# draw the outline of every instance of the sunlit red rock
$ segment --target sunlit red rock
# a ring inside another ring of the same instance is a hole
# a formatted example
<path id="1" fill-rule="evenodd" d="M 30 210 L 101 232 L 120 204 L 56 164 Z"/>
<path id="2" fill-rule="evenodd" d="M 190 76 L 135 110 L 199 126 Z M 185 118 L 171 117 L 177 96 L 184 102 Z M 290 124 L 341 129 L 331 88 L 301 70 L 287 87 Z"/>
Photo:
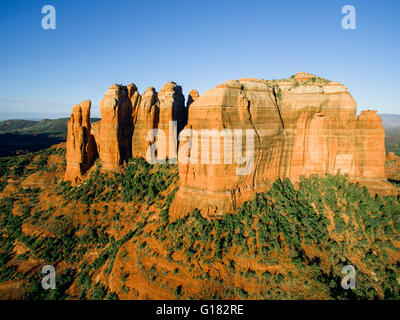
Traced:
<path id="1" fill-rule="evenodd" d="M 91 132 L 90 112 L 91 102 L 90 100 L 85 100 L 79 105 L 74 105 L 73 110 L 68 123 L 68 130 L 66 146 L 66 170 L 64 179 L 71 182 L 74 185 L 83 179 L 83 174 L 89 169 L 97 155 L 96 143 Z"/>
<path id="2" fill-rule="evenodd" d="M 179 216 L 188 213 L 197 208 L 210 215 L 231 212 L 243 202 L 252 198 L 256 192 L 266 191 L 274 180 L 288 177 L 295 181 L 302 175 L 320 174 L 348 174 L 350 178 L 382 180 L 385 187 L 392 190 L 390 186 L 384 182 L 384 163 L 385 155 L 383 127 L 379 116 L 373 111 L 362 112 L 357 119 L 356 114 L 356 103 L 344 85 L 319 78 L 302 72 L 289 79 L 278 81 L 266 81 L 249 78 L 228 81 L 206 92 L 190 105 L 187 128 L 192 128 L 198 132 L 202 129 L 232 129 L 245 129 L 254 131 L 254 164 L 252 172 L 245 175 L 238 175 L 236 169 L 241 167 L 235 163 L 227 164 L 223 163 L 215 164 L 193 163 L 179 165 L 181 184 L 171 209 L 172 215 Z M 190 154 L 201 154 L 201 150 L 191 145 Z M 244 155 L 245 139 L 243 135 L 242 143 Z M 224 145 L 221 140 L 222 150 Z M 228 148 L 233 148 L 231 143 Z"/>
<path id="3" fill-rule="evenodd" d="M 158 94 L 159 106 L 159 121 L 156 129 L 163 131 L 165 135 L 165 145 L 164 156 L 158 158 L 158 160 L 167 159 L 177 159 L 177 135 L 183 128 L 185 126 L 187 117 L 185 103 L 185 99 L 182 93 L 182 88 L 173 82 L 167 82 L 162 88 Z"/>
<path id="4" fill-rule="evenodd" d="M 131 101 L 128 96 L 128 91 L 125 86 L 117 85 L 111 85 L 100 103 L 100 111 L 102 119 L 100 123 L 99 142 L 100 146 L 99 151 L 99 155 L 102 162 L 102 168 L 106 171 L 117 171 L 122 163 L 131 157 L 131 140 L 133 128 L 132 117 L 132 110 Z"/>

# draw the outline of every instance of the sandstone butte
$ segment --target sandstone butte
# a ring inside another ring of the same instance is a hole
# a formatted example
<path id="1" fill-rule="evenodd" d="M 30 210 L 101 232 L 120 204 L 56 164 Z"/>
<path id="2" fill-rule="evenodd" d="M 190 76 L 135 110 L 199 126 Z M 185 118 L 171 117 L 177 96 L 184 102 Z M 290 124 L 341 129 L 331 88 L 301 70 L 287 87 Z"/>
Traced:
<path id="1" fill-rule="evenodd" d="M 100 105 L 102 118 L 92 129 L 93 143 L 75 142 L 86 129 L 80 119 L 79 111 L 74 107 L 68 128 L 67 151 L 67 170 L 65 179 L 76 183 L 81 180 L 89 165 L 87 153 L 88 145 L 95 146 L 105 170 L 117 170 L 130 157 L 145 157 L 150 142 L 146 140 L 146 133 L 152 129 L 167 129 L 170 120 L 177 120 L 177 134 L 184 128 L 197 130 L 206 129 L 247 129 L 255 131 L 254 146 L 254 168 L 249 175 L 237 175 L 236 170 L 239 165 L 234 162 L 227 164 L 209 164 L 179 163 L 180 186 L 170 210 L 172 217 L 179 217 L 197 208 L 204 214 L 211 216 L 233 211 L 243 202 L 252 198 L 256 192 L 266 191 L 276 179 L 290 178 L 295 184 L 301 176 L 346 173 L 351 180 L 366 186 L 371 192 L 384 195 L 395 193 L 394 189 L 387 181 L 388 173 L 384 171 L 386 159 L 382 121 L 375 111 L 362 111 L 357 118 L 357 104 L 344 85 L 302 72 L 283 80 L 261 80 L 250 78 L 227 81 L 199 96 L 196 90 L 191 91 L 185 108 L 181 87 L 172 82 L 165 84 L 159 94 L 151 86 L 141 96 L 133 84 L 127 87 L 114 85 L 110 87 Z M 192 143 L 186 150 L 192 161 L 193 155 L 202 153 L 200 147 Z M 246 153 L 246 137 L 242 138 L 242 153 Z M 223 159 L 225 143 L 221 140 L 221 159 Z M 233 146 L 228 144 L 229 152 L 233 153 Z"/>

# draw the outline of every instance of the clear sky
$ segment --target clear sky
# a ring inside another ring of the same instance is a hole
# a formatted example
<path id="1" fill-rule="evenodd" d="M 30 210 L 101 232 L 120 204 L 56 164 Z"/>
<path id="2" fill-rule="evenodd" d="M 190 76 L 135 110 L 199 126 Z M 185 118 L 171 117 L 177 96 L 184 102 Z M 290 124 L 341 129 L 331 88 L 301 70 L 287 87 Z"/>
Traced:
<path id="1" fill-rule="evenodd" d="M 400 18 L 400 0 L 394 0 L 305 0 L 281 1 L 259 0 L 168 0 L 154 1 L 50 0 L 41 1 L 0 0 L 0 119 L 13 118 L 69 117 L 72 105 L 91 98 L 94 106 L 92 116 L 99 116 L 99 102 L 110 84 L 134 82 L 142 93 L 149 85 L 160 89 L 163 83 L 173 80 L 183 87 L 185 93 L 196 87 L 201 94 L 226 80 L 253 76 L 262 79 L 285 78 L 299 71 L 306 71 L 345 84 L 357 101 L 359 109 L 372 108 L 382 113 L 400 113 Z M 341 9 L 347 3 L 356 8 L 356 30 L 344 30 L 341 25 L 342 16 Z M 50 4 L 56 8 L 56 30 L 42 30 L 42 6 Z"/>

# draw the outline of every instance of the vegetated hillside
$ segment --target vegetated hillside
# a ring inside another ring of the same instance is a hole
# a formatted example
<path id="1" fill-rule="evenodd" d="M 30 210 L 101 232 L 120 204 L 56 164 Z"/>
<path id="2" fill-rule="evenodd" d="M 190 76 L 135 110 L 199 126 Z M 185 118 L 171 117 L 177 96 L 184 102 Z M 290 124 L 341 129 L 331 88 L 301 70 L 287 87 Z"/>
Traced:
<path id="1" fill-rule="evenodd" d="M 65 169 L 65 147 L 63 144 L 32 154 L 0 159 L 0 298 L 53 299 L 364 299 L 400 299 L 400 196 L 372 198 L 366 189 L 350 183 L 343 175 L 304 178 L 295 186 L 288 180 L 276 181 L 268 192 L 256 195 L 254 199 L 245 203 L 236 213 L 212 220 L 205 219 L 195 210 L 182 219 L 171 221 L 168 211 L 178 187 L 178 170 L 176 165 L 150 165 L 141 159 L 131 159 L 120 174 L 104 174 L 100 172 L 101 163 L 97 162 L 83 184 L 73 187 L 61 180 Z M 57 289 L 46 291 L 41 287 L 41 268 L 48 264 L 56 266 L 57 275 Z M 340 287 L 342 266 L 352 264 L 357 272 L 355 290 L 345 290 Z"/>
<path id="2" fill-rule="evenodd" d="M 7 120 L 0 122 L 0 157 L 3 156 L 22 154 L 29 152 L 35 152 L 49 147 L 55 144 L 62 142 L 66 140 L 68 118 L 62 118 L 58 119 L 44 119 L 39 121 L 23 120 Z M 97 118 L 93 118 L 92 121 L 97 121 Z"/>
<path id="3" fill-rule="evenodd" d="M 0 122 L 0 134 L 8 133 L 29 134 L 29 135 L 40 134 L 47 134 L 61 136 L 66 139 L 68 118 L 62 118 L 58 119 L 44 119 L 39 121 L 23 120 L 8 120 Z"/>
<path id="4" fill-rule="evenodd" d="M 381 119 L 382 117 L 382 122 L 385 129 L 385 144 L 386 152 L 393 152 L 398 155 L 400 155 L 400 115 L 392 114 L 380 114 Z"/>
<path id="5" fill-rule="evenodd" d="M 398 155 L 400 155 L 400 125 L 399 127 L 385 128 L 385 142 L 386 152 L 393 152 Z"/>

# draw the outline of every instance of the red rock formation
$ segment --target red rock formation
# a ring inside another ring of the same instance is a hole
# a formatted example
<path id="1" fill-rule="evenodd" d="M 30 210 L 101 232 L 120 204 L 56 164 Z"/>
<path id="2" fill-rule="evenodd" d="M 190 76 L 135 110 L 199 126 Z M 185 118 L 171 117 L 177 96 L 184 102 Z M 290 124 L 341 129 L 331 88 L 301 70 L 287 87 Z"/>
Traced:
<path id="1" fill-rule="evenodd" d="M 139 106 L 141 97 L 135 84 L 131 83 L 133 84 L 128 85 L 127 88 L 128 92 L 128 96 L 131 102 L 132 110 L 132 115 L 133 127 L 137 120 L 138 106 Z"/>
<path id="2" fill-rule="evenodd" d="M 133 128 L 132 127 L 132 110 L 131 101 L 128 96 L 128 92 L 126 86 L 115 85 L 111 85 L 100 103 L 100 108 L 101 116 L 99 136 L 99 153 L 102 164 L 102 169 L 106 171 L 114 171 L 118 170 L 123 161 L 128 160 L 131 156 L 131 140 Z"/>
<path id="3" fill-rule="evenodd" d="M 177 159 L 177 135 L 183 128 L 186 124 L 187 114 L 186 116 L 185 99 L 182 93 L 182 88 L 173 82 L 167 82 L 162 88 L 158 95 L 159 105 L 159 121 L 156 129 L 162 130 L 165 135 L 165 150 L 162 150 L 165 156 L 159 156 L 157 160 L 168 159 Z M 160 148 L 156 151 L 160 154 Z"/>
<path id="4" fill-rule="evenodd" d="M 351 178 L 384 179 L 384 133 L 380 118 L 373 112 L 363 112 L 357 120 L 356 115 L 356 103 L 345 87 L 337 82 L 331 82 L 309 74 L 301 73 L 289 79 L 280 81 L 263 81 L 255 79 L 245 79 L 228 81 L 205 93 L 190 105 L 187 128 L 193 128 L 200 137 L 199 141 L 208 140 L 199 133 L 203 129 L 216 129 L 221 133 L 223 129 L 246 129 L 254 133 L 254 152 L 249 154 L 254 156 L 254 165 L 250 165 L 248 174 L 238 174 L 238 170 L 245 166 L 236 164 L 234 160 L 230 163 L 213 164 L 211 157 L 208 164 L 192 162 L 184 165 L 181 160 L 181 150 L 179 165 L 181 185 L 171 209 L 171 215 L 180 216 L 198 208 L 210 214 L 222 214 L 232 210 L 258 192 L 267 190 L 270 184 L 277 179 L 288 177 L 296 181 L 301 175 L 347 173 Z M 226 145 L 222 141 L 220 156 L 223 160 L 223 149 L 229 150 L 228 156 L 235 158 L 233 139 Z M 190 162 L 198 154 L 202 155 L 201 147 L 193 143 L 189 148 Z M 242 142 L 238 138 L 239 153 L 244 155 L 247 143 L 243 133 Z M 187 148 L 186 143 L 181 143 L 180 148 Z"/>
<path id="5" fill-rule="evenodd" d="M 91 101 L 89 100 L 85 100 L 79 105 L 74 105 L 73 110 L 68 123 L 68 131 L 66 147 L 67 148 L 66 155 L 66 170 L 64 179 L 67 181 L 71 181 L 72 185 L 75 185 L 82 180 L 82 175 L 88 170 L 97 154 L 96 144 L 93 136 L 91 132 L 90 113 Z"/>
<path id="6" fill-rule="evenodd" d="M 384 167 L 386 158 L 385 146 L 384 142 L 385 138 L 384 128 L 383 127 L 381 118 L 377 115 L 376 111 L 362 111 L 357 119 L 356 126 L 356 149 L 357 169 L 356 176 L 363 178 L 381 178 L 385 177 L 385 171 Z"/>
<path id="7" fill-rule="evenodd" d="M 149 146 L 156 145 L 157 160 L 174 159 L 174 154 L 168 152 L 176 148 L 175 131 L 169 140 L 171 122 L 176 121 L 178 133 L 187 124 L 181 135 L 179 165 L 181 185 L 171 209 L 172 215 L 179 216 L 197 208 L 210 214 L 220 214 L 231 211 L 258 192 L 267 190 L 274 180 L 287 177 L 296 180 L 301 176 L 341 172 L 377 192 L 389 194 L 393 191 L 385 181 L 385 176 L 393 175 L 397 168 L 397 164 L 385 170 L 384 133 L 381 120 L 375 111 L 364 111 L 356 118 L 356 103 L 344 86 L 307 73 L 299 73 L 289 79 L 274 81 L 259 80 L 251 78 L 227 81 L 199 97 L 195 89 L 190 92 L 186 109 L 181 87 L 172 82 L 165 83 L 159 94 L 150 86 L 141 97 L 134 83 L 127 86 L 112 85 L 100 103 L 102 119 L 90 128 L 90 101 L 74 107 L 68 127 L 66 179 L 76 184 L 92 163 L 98 151 L 105 171 L 117 171 L 123 162 L 131 157 L 148 157 Z M 161 131 L 165 134 L 165 153 L 160 149 Z M 159 136 L 152 140 L 151 133 Z"/>
<path id="8" fill-rule="evenodd" d="M 189 107 L 199 96 L 199 94 L 197 90 L 196 89 L 192 89 L 189 93 L 187 103 L 187 108 L 189 108 Z"/>
<path id="9" fill-rule="evenodd" d="M 153 87 L 149 87 L 142 95 L 140 100 L 140 104 L 138 105 L 136 119 L 132 141 L 132 151 L 133 157 L 146 157 L 146 152 L 150 144 L 148 140 L 147 142 L 146 136 L 149 130 L 157 128 L 159 116 L 159 104 L 156 91 Z"/>
<path id="10" fill-rule="evenodd" d="M 158 161 L 163 161 L 167 159 L 172 159 L 176 158 L 177 132 L 181 131 L 186 123 L 187 115 L 187 111 L 185 107 L 184 98 L 181 87 L 172 82 L 168 82 L 162 88 L 158 94 L 153 87 L 149 87 L 146 91 L 139 99 L 141 103 L 137 103 L 137 111 L 134 116 L 135 122 L 132 143 L 133 156 L 146 158 L 149 150 L 149 146 L 154 144 L 154 141 L 159 142 L 154 153 Z M 157 129 L 153 131 L 153 137 L 157 136 L 157 138 L 148 137 L 152 129 Z M 171 122 L 176 122 L 176 130 L 171 126 Z M 162 142 L 161 134 L 165 139 L 165 143 Z"/>
<path id="11" fill-rule="evenodd" d="M 78 114 L 84 113 L 83 125 L 93 136 L 94 145 L 100 157 L 103 171 L 118 171 L 122 163 L 132 157 L 140 157 L 145 158 L 150 146 L 154 144 L 153 140 L 160 141 L 158 137 L 152 140 L 147 138 L 152 129 L 159 129 L 153 135 L 160 135 L 161 130 L 165 135 L 165 144 L 157 144 L 157 148 L 154 154 L 159 157 L 163 146 L 165 157 L 156 160 L 176 159 L 177 133 L 184 127 L 187 116 L 182 88 L 173 82 L 169 82 L 163 86 L 159 94 L 150 86 L 141 97 L 134 83 L 127 86 L 115 85 L 110 86 L 100 103 L 100 110 L 102 119 L 95 124 L 92 129 L 85 119 L 88 108 L 82 102 L 82 108 L 77 109 L 74 118 L 79 119 L 83 116 Z M 73 165 L 71 164 L 67 174 L 73 176 L 70 172 Z M 74 132 L 73 128 L 68 131 Z M 172 125 L 176 121 L 176 126 Z"/>

